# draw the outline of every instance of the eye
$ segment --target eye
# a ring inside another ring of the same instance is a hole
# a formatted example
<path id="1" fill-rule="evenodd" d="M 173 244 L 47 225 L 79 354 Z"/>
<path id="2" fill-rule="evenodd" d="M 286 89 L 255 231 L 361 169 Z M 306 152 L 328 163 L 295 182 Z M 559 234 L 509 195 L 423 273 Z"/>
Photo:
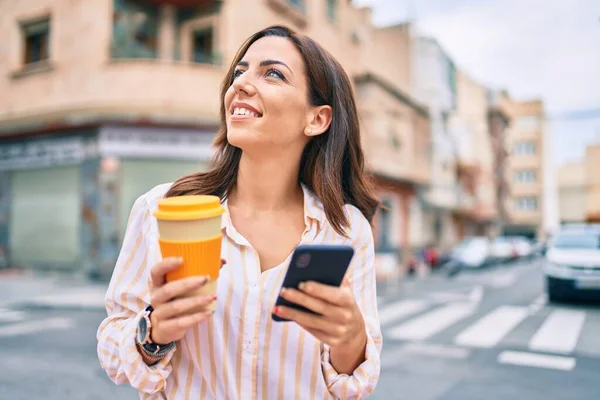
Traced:
<path id="1" fill-rule="evenodd" d="M 233 72 L 232 76 L 232 80 L 234 80 L 240 76 L 241 76 L 244 71 L 237 69 Z"/>
<path id="2" fill-rule="evenodd" d="M 278 79 L 285 80 L 285 78 L 283 74 L 279 71 L 273 68 L 271 68 L 266 72 L 266 76 Z"/>

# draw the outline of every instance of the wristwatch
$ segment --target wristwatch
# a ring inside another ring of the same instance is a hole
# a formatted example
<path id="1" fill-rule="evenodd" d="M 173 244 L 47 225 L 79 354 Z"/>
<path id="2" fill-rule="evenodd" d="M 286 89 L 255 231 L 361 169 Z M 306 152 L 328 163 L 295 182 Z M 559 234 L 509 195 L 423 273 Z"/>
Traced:
<path id="1" fill-rule="evenodd" d="M 152 342 L 151 337 L 151 332 L 152 326 L 150 316 L 153 310 L 152 306 L 148 306 L 144 311 L 139 321 L 136 336 L 136 343 L 144 354 L 145 357 L 151 361 L 158 361 L 166 356 L 176 348 L 175 341 L 168 344 L 160 344 Z"/>

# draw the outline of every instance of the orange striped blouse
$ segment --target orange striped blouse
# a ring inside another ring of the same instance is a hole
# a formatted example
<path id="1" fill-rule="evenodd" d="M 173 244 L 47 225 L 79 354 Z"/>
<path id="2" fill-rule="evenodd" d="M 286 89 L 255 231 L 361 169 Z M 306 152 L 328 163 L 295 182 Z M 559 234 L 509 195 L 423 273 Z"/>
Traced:
<path id="1" fill-rule="evenodd" d="M 329 361 L 329 348 L 315 339 L 295 323 L 272 322 L 271 313 L 290 258 L 276 267 L 261 273 L 258 256 L 246 239 L 236 231 L 226 210 L 222 222 L 223 236 L 222 257 L 227 260 L 218 280 L 217 310 L 211 318 L 189 330 L 174 352 L 153 366 L 146 366 L 136 349 L 135 334 L 139 318 L 150 301 L 150 268 L 161 259 L 156 221 L 151 214 L 170 186 L 164 183 L 138 198 L 133 207 L 121 251 L 105 298 L 108 316 L 100 325 L 97 335 L 99 360 L 109 377 L 117 384 L 129 383 L 140 392 L 140 399 L 239 399 L 361 399 L 373 391 L 379 378 L 382 340 L 377 311 L 373 237 L 370 225 L 357 208 L 347 205 L 346 210 L 351 222 L 350 236 L 346 238 L 338 234 L 328 223 L 321 203 L 311 191 L 304 187 L 305 231 L 300 242 L 304 244 L 351 244 L 357 251 L 346 275 L 366 323 L 368 340 L 364 362 L 350 375 L 337 373 Z"/>

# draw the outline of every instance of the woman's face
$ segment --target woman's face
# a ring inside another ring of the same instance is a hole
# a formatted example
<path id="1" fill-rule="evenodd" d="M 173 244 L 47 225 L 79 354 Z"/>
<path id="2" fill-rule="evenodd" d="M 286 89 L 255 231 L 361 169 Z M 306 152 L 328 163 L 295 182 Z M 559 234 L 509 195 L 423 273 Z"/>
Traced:
<path id="1" fill-rule="evenodd" d="M 283 150 L 289 148 L 303 148 L 308 141 L 307 128 L 311 118 L 309 110 L 307 80 L 304 63 L 301 54 L 288 39 L 280 37 L 264 37 L 253 43 L 235 69 L 233 83 L 227 90 L 224 101 L 226 113 L 227 135 L 229 143 L 244 150 L 255 148 L 262 151 L 273 150 Z"/>

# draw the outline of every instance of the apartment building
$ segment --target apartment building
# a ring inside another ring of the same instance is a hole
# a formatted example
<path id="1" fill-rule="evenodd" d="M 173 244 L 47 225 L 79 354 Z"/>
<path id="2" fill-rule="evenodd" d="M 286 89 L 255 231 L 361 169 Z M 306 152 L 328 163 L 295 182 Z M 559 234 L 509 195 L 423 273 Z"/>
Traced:
<path id="1" fill-rule="evenodd" d="M 427 243 L 432 244 L 442 251 L 447 251 L 455 245 L 458 239 L 454 217 L 459 208 L 459 194 L 460 186 L 457 176 L 457 147 L 449 129 L 449 117 L 456 110 L 457 94 L 457 86 L 456 69 L 454 63 L 435 38 L 420 36 L 415 36 L 413 45 L 412 64 L 413 72 L 412 77 L 414 94 L 417 99 L 428 107 L 430 115 L 431 131 L 431 177 L 429 185 L 422 190 L 420 194 L 423 200 L 424 210 L 422 226 L 427 230 L 424 235 Z"/>
<path id="2" fill-rule="evenodd" d="M 94 276 L 107 276 L 111 274 L 134 198 L 158 183 L 169 182 L 186 173 L 210 168 L 211 142 L 219 123 L 219 87 L 227 66 L 243 40 L 256 31 L 274 24 L 283 24 L 314 37 L 343 64 L 355 84 L 363 126 L 363 142 L 370 171 L 377 178 L 378 190 L 389 207 L 378 216 L 374 226 L 379 252 L 393 255 L 395 266 L 404 250 L 419 243 L 416 233 L 421 209 L 416 191 L 429 180 L 429 111 L 410 96 L 410 27 L 401 25 L 387 28 L 372 27 L 370 8 L 355 9 L 350 2 L 323 0 L 261 0 L 248 7 L 245 0 L 87 0 L 83 3 L 66 0 L 25 0 L 3 4 L 0 16 L 0 33 L 8 45 L 0 47 L 0 201 L 0 257 L 5 265 L 66 270 Z"/>
<path id="3" fill-rule="evenodd" d="M 496 197 L 495 163 L 493 141 L 488 130 L 488 89 L 460 69 L 457 73 L 457 106 L 455 112 L 450 115 L 450 129 L 456 147 L 457 161 L 456 171 L 459 179 L 458 200 L 458 208 L 455 214 L 455 222 L 459 237 L 491 234 L 498 214 Z"/>
<path id="4" fill-rule="evenodd" d="M 589 185 L 588 185 L 586 173 L 586 161 L 566 164 L 558 168 L 558 181 L 559 213 L 560 223 L 582 223 L 586 221 L 587 202 Z"/>
<path id="5" fill-rule="evenodd" d="M 508 184 L 509 194 L 507 207 L 509 215 L 508 220 L 504 227 L 504 233 L 510 235 L 524 235 L 534 238 L 543 236 L 543 213 L 542 209 L 544 202 L 543 188 L 544 172 L 544 138 L 546 127 L 544 108 L 542 100 L 533 100 L 529 101 L 511 101 L 511 123 L 506 131 L 507 147 L 509 154 L 504 178 Z"/>

